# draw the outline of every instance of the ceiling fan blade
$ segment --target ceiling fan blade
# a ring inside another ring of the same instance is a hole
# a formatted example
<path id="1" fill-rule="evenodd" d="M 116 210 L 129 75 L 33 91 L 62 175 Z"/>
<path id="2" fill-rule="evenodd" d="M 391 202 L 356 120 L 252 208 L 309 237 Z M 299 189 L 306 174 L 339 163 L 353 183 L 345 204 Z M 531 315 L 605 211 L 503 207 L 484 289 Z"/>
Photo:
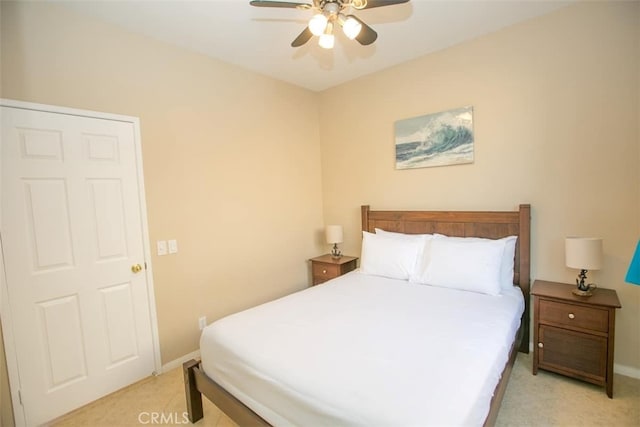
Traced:
<path id="1" fill-rule="evenodd" d="M 356 9 L 368 9 L 386 6 L 396 5 L 399 4 L 406 3 L 410 0 L 366 0 L 366 5 L 363 7 L 356 7 Z"/>
<path id="2" fill-rule="evenodd" d="M 352 15 L 350 16 L 358 21 L 362 26 L 361 31 L 355 38 L 359 43 L 363 45 L 367 45 L 372 44 L 376 40 L 378 35 L 377 32 L 357 17 Z"/>
<path id="3" fill-rule="evenodd" d="M 308 9 L 312 7 L 312 5 L 305 3 L 278 1 L 254 0 L 250 1 L 250 5 L 258 7 L 270 7 L 285 8 L 289 8 Z"/>
<path id="4" fill-rule="evenodd" d="M 311 39 L 313 35 L 309 29 L 308 26 L 305 26 L 305 29 L 292 41 L 291 46 L 294 47 L 298 47 L 303 45 Z"/>

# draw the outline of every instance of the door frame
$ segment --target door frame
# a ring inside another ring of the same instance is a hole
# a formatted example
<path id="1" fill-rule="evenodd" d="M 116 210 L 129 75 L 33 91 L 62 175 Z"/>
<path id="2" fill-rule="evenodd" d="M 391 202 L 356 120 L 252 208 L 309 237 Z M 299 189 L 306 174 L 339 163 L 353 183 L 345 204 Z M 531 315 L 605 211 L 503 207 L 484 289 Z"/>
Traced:
<path id="1" fill-rule="evenodd" d="M 160 350 L 158 326 L 151 259 L 151 249 L 148 228 L 146 198 L 144 182 L 140 127 L 139 118 L 130 116 L 35 103 L 0 98 L 0 106 L 29 110 L 125 122 L 133 124 L 134 133 L 134 146 L 136 157 L 137 180 L 139 195 L 144 256 L 147 273 L 146 277 L 154 360 L 154 374 L 160 374 L 162 368 Z M 20 399 L 20 381 L 18 368 L 19 364 L 16 353 L 12 321 L 9 308 L 8 293 L 4 263 L 4 249 L 2 245 L 2 231 L 0 228 L 0 319 L 2 326 L 6 359 L 14 418 L 16 426 L 26 426 L 26 417 Z M 0 199 L 2 195 L 1 155 L 2 151 L 0 146 Z"/>

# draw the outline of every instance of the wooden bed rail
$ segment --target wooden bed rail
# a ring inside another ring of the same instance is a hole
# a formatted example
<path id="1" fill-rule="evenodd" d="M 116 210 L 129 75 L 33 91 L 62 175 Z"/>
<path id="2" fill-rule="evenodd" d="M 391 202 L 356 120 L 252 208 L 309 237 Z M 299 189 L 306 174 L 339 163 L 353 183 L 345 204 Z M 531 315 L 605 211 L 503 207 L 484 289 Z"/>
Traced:
<path id="1" fill-rule="evenodd" d="M 183 370 L 188 416 L 190 422 L 195 423 L 203 418 L 203 413 L 202 392 L 224 413 L 242 427 L 262 427 L 271 426 L 266 421 L 248 408 L 239 400 L 204 374 L 198 361 L 191 359 L 183 364 Z"/>

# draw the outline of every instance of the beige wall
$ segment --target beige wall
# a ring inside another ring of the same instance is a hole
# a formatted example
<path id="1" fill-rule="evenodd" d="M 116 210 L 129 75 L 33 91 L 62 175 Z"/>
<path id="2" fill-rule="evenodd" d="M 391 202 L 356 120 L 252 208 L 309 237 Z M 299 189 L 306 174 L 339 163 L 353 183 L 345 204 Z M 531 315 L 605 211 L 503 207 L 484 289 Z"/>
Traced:
<path id="1" fill-rule="evenodd" d="M 179 254 L 152 258 L 163 364 L 198 349 L 198 316 L 207 315 L 209 322 L 230 313 L 306 287 L 309 279 L 306 259 L 318 254 L 317 233 L 322 227 L 321 184 L 317 94 L 215 60 L 142 37 L 44 3 L 2 3 L 2 97 L 12 99 L 130 115 L 140 117 L 148 215 L 152 251 L 159 239 L 178 239 Z"/>
<path id="2" fill-rule="evenodd" d="M 321 94 L 321 130 L 324 218 L 327 223 L 342 223 L 345 227 L 345 253 L 359 254 L 359 205 L 368 203 L 375 209 L 516 209 L 519 203 L 532 203 L 532 278 L 573 282 L 577 272 L 564 267 L 564 237 L 570 235 L 594 235 L 604 237 L 605 263 L 602 270 L 589 275 L 601 287 L 616 288 L 624 308 L 618 311 L 615 362 L 640 370 L 640 287 L 624 283 L 624 275 L 640 232 L 639 163 L 640 3 L 588 3 L 566 9 L 330 89 Z M 475 159 L 474 164 L 407 170 L 394 170 L 394 121 L 468 105 L 474 107 Z"/>

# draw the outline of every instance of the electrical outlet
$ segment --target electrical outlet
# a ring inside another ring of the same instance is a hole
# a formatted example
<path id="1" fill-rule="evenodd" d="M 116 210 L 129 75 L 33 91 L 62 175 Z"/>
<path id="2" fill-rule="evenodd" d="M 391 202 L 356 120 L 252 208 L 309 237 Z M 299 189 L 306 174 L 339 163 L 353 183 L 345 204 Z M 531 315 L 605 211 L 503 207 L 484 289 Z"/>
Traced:
<path id="1" fill-rule="evenodd" d="M 201 330 L 203 330 L 206 326 L 207 325 L 206 316 L 201 316 L 198 321 L 200 331 Z"/>
<path id="2" fill-rule="evenodd" d="M 169 254 L 174 254 L 178 252 L 178 247 L 177 240 L 173 239 L 168 241 L 168 250 Z"/>

